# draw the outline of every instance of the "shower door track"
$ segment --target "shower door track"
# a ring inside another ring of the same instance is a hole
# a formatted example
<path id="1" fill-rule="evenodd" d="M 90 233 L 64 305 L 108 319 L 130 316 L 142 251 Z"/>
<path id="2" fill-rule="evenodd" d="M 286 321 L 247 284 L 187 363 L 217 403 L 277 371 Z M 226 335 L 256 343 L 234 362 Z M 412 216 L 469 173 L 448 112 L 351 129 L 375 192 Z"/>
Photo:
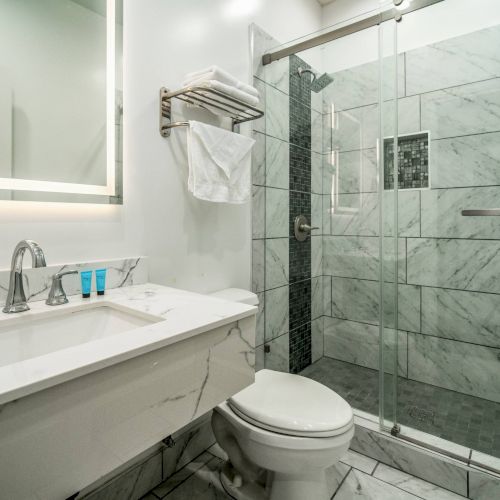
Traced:
<path id="1" fill-rule="evenodd" d="M 355 22 L 351 24 L 317 36 L 282 49 L 262 55 L 262 62 L 264 66 L 273 62 L 305 50 L 313 48 L 343 37 L 383 23 L 389 20 L 394 19 L 399 21 L 404 15 L 421 9 L 443 1 L 444 0 L 413 0 L 408 7 L 403 9 L 393 8 L 389 9 L 367 18 Z"/>

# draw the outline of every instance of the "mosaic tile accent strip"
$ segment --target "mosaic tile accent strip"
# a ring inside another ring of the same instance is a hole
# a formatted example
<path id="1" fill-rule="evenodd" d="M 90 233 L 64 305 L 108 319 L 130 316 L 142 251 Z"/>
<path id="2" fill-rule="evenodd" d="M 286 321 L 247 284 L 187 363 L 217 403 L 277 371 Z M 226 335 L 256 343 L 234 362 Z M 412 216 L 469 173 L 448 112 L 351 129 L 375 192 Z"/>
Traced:
<path id="1" fill-rule="evenodd" d="M 398 179 L 399 189 L 416 189 L 429 187 L 429 135 L 427 131 L 422 133 L 398 137 Z M 392 138 L 384 139 L 384 189 L 394 189 L 394 141 Z"/>
<path id="2" fill-rule="evenodd" d="M 299 373 L 303 368 L 308 367 L 311 363 L 312 358 L 311 355 L 312 348 L 311 335 L 311 323 L 309 322 L 290 332 L 289 336 L 290 348 L 289 360 L 290 366 L 290 373 Z"/>

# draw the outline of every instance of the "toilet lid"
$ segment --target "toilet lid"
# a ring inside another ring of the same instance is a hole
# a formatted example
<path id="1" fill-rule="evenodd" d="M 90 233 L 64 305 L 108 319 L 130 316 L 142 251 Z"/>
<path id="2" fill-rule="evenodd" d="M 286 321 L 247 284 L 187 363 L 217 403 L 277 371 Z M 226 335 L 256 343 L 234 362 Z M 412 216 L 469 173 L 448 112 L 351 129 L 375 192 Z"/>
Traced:
<path id="1" fill-rule="evenodd" d="M 340 434 L 349 430 L 353 423 L 353 413 L 349 404 L 335 392 L 320 383 L 298 375 L 278 372 L 264 369 L 256 373 L 255 383 L 241 391 L 229 399 L 228 403 L 232 410 L 245 420 L 260 427 L 284 434 L 300 436 L 332 436 Z"/>

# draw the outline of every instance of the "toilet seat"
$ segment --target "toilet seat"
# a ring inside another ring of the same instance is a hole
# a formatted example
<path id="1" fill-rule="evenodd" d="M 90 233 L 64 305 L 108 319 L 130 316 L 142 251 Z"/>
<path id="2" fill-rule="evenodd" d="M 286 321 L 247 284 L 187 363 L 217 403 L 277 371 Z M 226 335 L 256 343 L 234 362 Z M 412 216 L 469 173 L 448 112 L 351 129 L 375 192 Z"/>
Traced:
<path id="1" fill-rule="evenodd" d="M 255 383 L 235 395 L 228 400 L 228 405 L 232 411 L 242 419 L 255 426 L 276 433 L 290 436 L 309 437 L 334 437 L 348 432 L 353 427 L 353 414 L 350 405 L 338 394 L 321 384 L 310 379 L 297 375 L 272 371 L 263 369 L 256 374 Z"/>

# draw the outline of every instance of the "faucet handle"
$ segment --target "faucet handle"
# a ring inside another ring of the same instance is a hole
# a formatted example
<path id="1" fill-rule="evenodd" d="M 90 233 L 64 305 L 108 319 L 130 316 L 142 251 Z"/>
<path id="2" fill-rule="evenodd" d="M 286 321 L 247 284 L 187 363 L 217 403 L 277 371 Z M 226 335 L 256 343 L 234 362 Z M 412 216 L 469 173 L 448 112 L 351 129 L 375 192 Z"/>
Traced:
<path id="1" fill-rule="evenodd" d="M 57 273 L 52 276 L 52 285 L 47 299 L 45 304 L 52 306 L 61 305 L 67 303 L 68 301 L 67 297 L 62 285 L 62 277 L 68 275 L 72 274 L 76 274 L 79 272 L 76 270 L 71 270 Z"/>

